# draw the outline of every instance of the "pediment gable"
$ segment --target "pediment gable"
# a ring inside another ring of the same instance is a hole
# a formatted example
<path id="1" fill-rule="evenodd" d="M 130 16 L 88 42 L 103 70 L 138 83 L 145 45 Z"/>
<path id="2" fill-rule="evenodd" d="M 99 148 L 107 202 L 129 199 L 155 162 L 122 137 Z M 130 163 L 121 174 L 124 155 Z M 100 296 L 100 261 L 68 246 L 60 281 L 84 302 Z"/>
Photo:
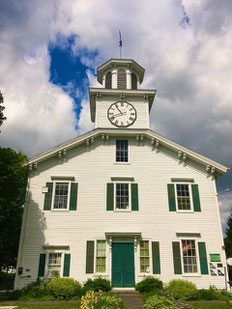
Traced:
<path id="1" fill-rule="evenodd" d="M 134 130 L 132 129 L 95 129 L 80 136 L 74 138 L 55 147 L 49 149 L 34 156 L 29 160 L 28 165 L 30 171 L 36 170 L 39 164 L 51 158 L 57 157 L 57 164 L 59 164 L 59 160 L 66 157 L 67 153 L 71 150 L 77 147 L 84 146 L 86 147 L 86 151 L 98 141 L 109 141 L 110 138 L 121 137 L 134 138 L 138 144 L 146 145 L 156 152 L 160 152 L 169 151 L 171 157 L 184 165 L 190 164 L 190 162 L 194 162 L 201 166 L 201 170 L 204 170 L 206 175 L 214 177 L 219 177 L 226 173 L 229 168 L 218 162 L 200 154 L 169 139 L 151 130 L 147 129 Z"/>

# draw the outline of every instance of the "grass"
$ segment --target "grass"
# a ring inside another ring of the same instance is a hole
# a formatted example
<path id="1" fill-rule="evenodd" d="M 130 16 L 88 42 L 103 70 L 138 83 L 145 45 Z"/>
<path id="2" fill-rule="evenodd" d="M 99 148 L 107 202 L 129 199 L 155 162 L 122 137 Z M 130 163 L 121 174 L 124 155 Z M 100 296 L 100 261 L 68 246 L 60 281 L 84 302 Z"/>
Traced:
<path id="1" fill-rule="evenodd" d="M 21 304 L 15 304 L 11 306 L 18 306 L 19 309 L 64 309 L 79 309 L 80 307 L 80 303 L 70 303 L 52 304 L 28 304 L 25 303 Z M 0 306 L 1 309 L 1 306 L 9 306 L 9 304 L 5 304 L 1 303 Z"/>
<path id="2" fill-rule="evenodd" d="M 200 303 L 194 303 L 196 302 L 190 304 L 195 308 L 204 309 L 232 309 L 232 304 L 219 302 L 215 303 L 214 302 Z"/>

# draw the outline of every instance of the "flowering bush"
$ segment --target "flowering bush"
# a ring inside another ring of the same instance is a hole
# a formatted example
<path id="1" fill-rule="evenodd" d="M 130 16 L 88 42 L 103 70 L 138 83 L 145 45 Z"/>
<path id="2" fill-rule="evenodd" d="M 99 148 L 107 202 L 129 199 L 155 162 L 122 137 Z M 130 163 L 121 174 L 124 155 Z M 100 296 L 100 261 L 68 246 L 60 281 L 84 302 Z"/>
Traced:
<path id="1" fill-rule="evenodd" d="M 81 305 L 80 309 L 125 309 L 125 306 L 123 301 L 116 295 L 110 292 L 102 293 L 104 292 L 100 291 L 97 293 L 92 290 L 87 292 L 85 296 L 82 296 L 81 301 Z"/>
<path id="2" fill-rule="evenodd" d="M 178 309 L 178 307 L 170 300 L 164 296 L 160 296 L 155 294 L 156 295 L 151 296 L 145 301 L 144 305 L 144 309 Z"/>

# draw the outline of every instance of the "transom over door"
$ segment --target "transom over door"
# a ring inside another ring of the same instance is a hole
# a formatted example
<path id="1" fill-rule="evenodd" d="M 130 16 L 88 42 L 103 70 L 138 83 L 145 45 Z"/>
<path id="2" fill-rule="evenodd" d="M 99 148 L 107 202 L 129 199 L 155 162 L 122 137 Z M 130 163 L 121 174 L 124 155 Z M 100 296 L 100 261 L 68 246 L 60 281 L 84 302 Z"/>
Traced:
<path id="1" fill-rule="evenodd" d="M 134 244 L 132 243 L 112 243 L 112 287 L 134 287 L 135 285 L 134 270 Z"/>

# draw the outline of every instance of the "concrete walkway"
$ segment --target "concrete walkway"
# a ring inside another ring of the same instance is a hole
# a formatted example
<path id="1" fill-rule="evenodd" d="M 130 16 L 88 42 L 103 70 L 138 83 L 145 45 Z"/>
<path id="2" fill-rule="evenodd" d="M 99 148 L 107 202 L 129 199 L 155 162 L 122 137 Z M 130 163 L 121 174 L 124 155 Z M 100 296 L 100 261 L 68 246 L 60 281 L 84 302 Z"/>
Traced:
<path id="1" fill-rule="evenodd" d="M 111 292 L 118 294 L 123 300 L 125 302 L 126 306 L 127 309 L 141 309 L 143 308 L 142 304 L 142 300 L 140 297 L 138 292 L 134 290 L 122 291 L 124 290 L 114 290 Z"/>

